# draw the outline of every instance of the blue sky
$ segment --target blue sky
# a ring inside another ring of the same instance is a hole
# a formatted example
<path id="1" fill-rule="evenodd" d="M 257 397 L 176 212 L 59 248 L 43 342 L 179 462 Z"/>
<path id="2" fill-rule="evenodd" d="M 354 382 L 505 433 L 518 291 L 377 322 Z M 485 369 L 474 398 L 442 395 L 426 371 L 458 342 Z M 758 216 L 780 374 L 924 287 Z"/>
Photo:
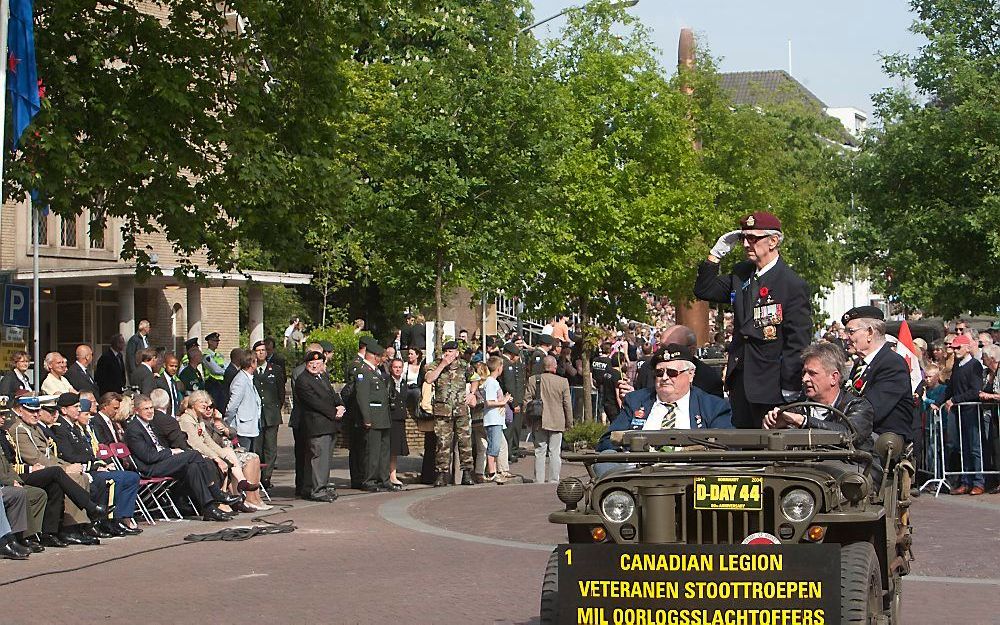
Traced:
<path id="1" fill-rule="evenodd" d="M 722 72 L 779 69 L 788 69 L 788 40 L 792 39 L 792 74 L 829 106 L 853 106 L 870 113 L 872 108 L 870 96 L 883 88 L 900 86 L 898 81 L 883 74 L 879 53 L 915 53 L 925 40 L 907 31 L 914 18 L 905 0 L 843 0 L 823 3 L 812 0 L 640 0 L 638 5 L 630 9 L 653 33 L 655 43 L 663 52 L 664 66 L 675 68 L 678 36 L 682 27 L 692 27 L 701 46 L 707 45 L 712 55 L 721 58 L 719 68 Z M 536 20 L 547 17 L 567 7 L 582 4 L 584 0 L 534 0 Z M 563 18 L 535 29 L 539 38 L 554 36 L 565 23 Z"/>

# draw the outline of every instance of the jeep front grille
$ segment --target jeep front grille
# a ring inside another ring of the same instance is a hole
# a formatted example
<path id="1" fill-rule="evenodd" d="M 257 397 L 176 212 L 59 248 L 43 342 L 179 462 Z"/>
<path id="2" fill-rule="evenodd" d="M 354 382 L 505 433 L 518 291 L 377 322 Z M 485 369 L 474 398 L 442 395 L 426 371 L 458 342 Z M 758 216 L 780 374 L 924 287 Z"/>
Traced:
<path id="1" fill-rule="evenodd" d="M 758 532 L 775 533 L 774 506 L 774 490 L 765 486 L 762 511 L 714 510 L 696 510 L 693 505 L 693 486 L 688 485 L 680 496 L 680 504 L 677 508 L 677 519 L 680 530 L 680 542 L 688 544 L 738 544 L 749 535 Z"/>

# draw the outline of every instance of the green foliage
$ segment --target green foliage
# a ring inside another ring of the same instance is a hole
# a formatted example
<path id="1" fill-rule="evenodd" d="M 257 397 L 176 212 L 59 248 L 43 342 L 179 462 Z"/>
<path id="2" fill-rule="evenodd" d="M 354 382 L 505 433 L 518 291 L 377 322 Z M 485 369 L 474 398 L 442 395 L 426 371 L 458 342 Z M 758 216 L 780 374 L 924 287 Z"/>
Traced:
<path id="1" fill-rule="evenodd" d="M 372 335 L 365 331 L 355 334 L 353 325 L 345 324 L 334 327 L 320 328 L 312 331 L 306 339 L 306 343 L 328 341 L 334 346 L 334 355 L 331 357 L 329 371 L 334 381 L 343 382 L 344 369 L 343 365 L 355 358 L 358 352 L 359 338 Z"/>
<path id="2" fill-rule="evenodd" d="M 859 209 L 852 238 L 854 258 L 869 268 L 877 287 L 905 308 L 920 308 L 929 313 L 949 317 L 965 312 L 984 313 L 996 311 L 1000 300 L 994 281 L 1000 270 L 1000 232 L 996 227 L 1000 206 L 1000 109 L 996 106 L 1000 93 L 1000 48 L 997 44 L 996 26 L 1000 21 L 1000 5 L 984 0 L 915 0 L 910 3 L 918 18 L 910 30 L 927 37 L 929 43 L 914 56 L 896 55 L 886 58 L 886 70 L 916 87 L 916 94 L 893 88 L 878 95 L 875 108 L 882 127 L 870 135 L 857 162 L 853 182 L 858 193 Z"/>
<path id="3" fill-rule="evenodd" d="M 274 337 L 279 344 L 283 341 L 284 332 L 291 318 L 298 317 L 309 325 L 310 317 L 297 290 L 280 285 L 261 285 L 264 305 L 264 335 Z M 247 327 L 249 318 L 248 307 L 248 287 L 244 286 L 239 288 L 239 314 L 241 327 Z"/>
<path id="4" fill-rule="evenodd" d="M 593 421 L 582 421 L 575 424 L 564 432 L 564 441 L 571 445 L 575 443 L 583 443 L 589 448 L 595 448 L 601 437 L 607 429 L 607 426 L 599 422 Z"/>

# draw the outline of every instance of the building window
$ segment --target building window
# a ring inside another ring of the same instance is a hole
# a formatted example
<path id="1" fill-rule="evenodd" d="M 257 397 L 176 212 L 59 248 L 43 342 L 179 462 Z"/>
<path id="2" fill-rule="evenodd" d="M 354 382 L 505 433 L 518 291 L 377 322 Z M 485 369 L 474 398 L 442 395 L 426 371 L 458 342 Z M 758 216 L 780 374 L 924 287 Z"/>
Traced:
<path id="1" fill-rule="evenodd" d="M 39 215 L 39 220 L 38 241 L 39 245 L 49 245 L 48 226 L 48 216 L 44 214 Z"/>
<path id="2" fill-rule="evenodd" d="M 61 217 L 61 234 L 60 245 L 63 247 L 77 247 L 77 219 L 76 215 L 71 217 Z"/>

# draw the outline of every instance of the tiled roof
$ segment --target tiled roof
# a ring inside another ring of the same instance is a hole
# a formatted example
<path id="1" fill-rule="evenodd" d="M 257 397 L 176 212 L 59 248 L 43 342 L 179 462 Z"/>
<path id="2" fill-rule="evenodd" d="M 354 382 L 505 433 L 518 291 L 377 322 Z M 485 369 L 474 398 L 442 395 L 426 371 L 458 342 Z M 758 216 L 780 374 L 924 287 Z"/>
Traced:
<path id="1" fill-rule="evenodd" d="M 765 71 L 719 73 L 720 83 L 723 89 L 730 93 L 733 103 L 737 105 L 786 102 L 792 99 L 797 99 L 824 110 L 827 106 L 802 84 L 784 70 L 769 70 Z"/>

